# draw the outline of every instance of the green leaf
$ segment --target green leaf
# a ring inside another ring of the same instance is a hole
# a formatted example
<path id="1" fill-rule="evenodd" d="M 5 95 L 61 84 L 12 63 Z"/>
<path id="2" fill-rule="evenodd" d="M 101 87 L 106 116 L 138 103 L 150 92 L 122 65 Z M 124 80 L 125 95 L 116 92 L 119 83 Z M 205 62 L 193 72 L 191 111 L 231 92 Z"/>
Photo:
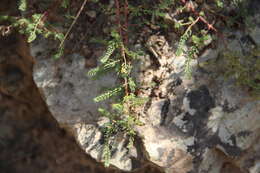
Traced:
<path id="1" fill-rule="evenodd" d="M 54 59 L 58 59 L 62 56 L 64 52 L 64 48 L 62 47 L 63 48 L 59 48 L 58 52 L 53 56 Z"/>
<path id="2" fill-rule="evenodd" d="M 140 56 L 144 55 L 144 52 L 140 51 L 136 51 L 136 52 L 129 50 L 126 48 L 125 49 L 126 54 L 130 57 L 128 58 L 136 59 Z"/>
<path id="3" fill-rule="evenodd" d="M 189 21 L 193 22 L 194 20 L 194 18 L 190 16 L 188 18 Z"/>
<path id="4" fill-rule="evenodd" d="M 181 27 L 181 23 L 177 21 L 177 22 L 174 23 L 174 28 L 179 29 Z"/>
<path id="5" fill-rule="evenodd" d="M 207 35 L 205 35 L 202 37 L 203 41 L 206 41 L 211 39 L 211 37 L 208 33 Z"/>
<path id="6" fill-rule="evenodd" d="M 33 23 L 29 23 L 27 26 L 27 27 L 28 30 L 32 30 L 33 31 L 35 27 L 35 24 Z"/>
<path id="7" fill-rule="evenodd" d="M 122 92 L 122 87 L 119 87 L 109 90 L 102 94 L 94 98 L 95 103 L 96 102 L 100 102 L 105 100 L 111 97 L 117 95 L 121 90 Z"/>
<path id="8" fill-rule="evenodd" d="M 197 47 L 201 47 L 205 45 L 206 44 L 205 40 L 206 41 L 211 39 L 211 36 L 208 34 L 206 34 L 201 37 L 195 36 L 197 35 L 192 35 L 192 41 Z"/>
<path id="9" fill-rule="evenodd" d="M 194 56 L 198 53 L 198 51 L 197 47 L 193 46 L 192 46 L 188 52 L 188 55 L 185 62 L 185 67 L 184 71 L 187 78 L 188 77 L 189 80 L 192 76 L 192 72 L 191 61 Z"/>
<path id="10" fill-rule="evenodd" d="M 202 11 L 198 14 L 201 16 L 205 16 L 205 15 L 204 11 Z"/>
<path id="11" fill-rule="evenodd" d="M 129 95 L 124 97 L 123 100 L 124 103 L 128 103 L 132 105 L 133 106 L 140 106 L 144 104 L 148 101 L 148 98 L 138 97 L 134 94 L 132 93 Z"/>
<path id="12" fill-rule="evenodd" d="M 32 20 L 36 22 L 38 22 L 41 18 L 43 15 L 44 14 L 33 14 L 32 16 Z"/>
<path id="13" fill-rule="evenodd" d="M 27 0 L 20 0 L 19 3 L 18 9 L 22 11 L 26 11 L 27 7 Z"/>
<path id="14" fill-rule="evenodd" d="M 110 118 L 111 116 L 110 112 L 109 112 L 106 110 L 102 108 L 98 108 L 98 112 L 104 116 Z"/>
<path id="15" fill-rule="evenodd" d="M 179 48 L 178 48 L 176 52 L 176 56 L 180 56 L 183 52 L 183 49 Z"/>
<path id="16" fill-rule="evenodd" d="M 59 42 L 63 41 L 64 37 L 64 34 L 62 33 L 54 33 L 54 39 L 61 41 Z"/>
<path id="17" fill-rule="evenodd" d="M 166 13 L 158 11 L 157 11 L 153 14 L 156 16 L 161 17 L 165 17 L 166 15 Z"/>
<path id="18" fill-rule="evenodd" d="M 104 64 L 92 69 L 91 69 L 87 72 L 87 76 L 91 77 L 89 78 L 97 79 L 100 75 L 104 74 L 105 71 L 106 73 L 109 69 L 114 68 L 116 68 L 117 65 L 119 65 L 120 60 L 110 60 Z"/>
<path id="19" fill-rule="evenodd" d="M 116 48 L 117 47 L 115 42 L 114 41 L 110 41 L 106 51 L 105 53 L 100 60 L 100 61 L 102 64 L 106 63 L 111 55 L 112 55 Z"/>
<path id="20" fill-rule="evenodd" d="M 219 8 L 223 8 L 224 6 L 223 2 L 221 0 L 217 0 L 216 3 Z"/>
<path id="21" fill-rule="evenodd" d="M 118 113 L 122 113 L 124 108 L 124 106 L 122 104 L 118 103 L 114 104 L 112 104 L 112 109 L 118 112 Z"/>
<path id="22" fill-rule="evenodd" d="M 131 72 L 132 68 L 132 65 L 124 64 L 122 64 L 121 67 L 120 72 L 120 76 L 124 78 L 129 76 Z"/>
<path id="23" fill-rule="evenodd" d="M 100 67 L 95 67 L 97 68 L 90 69 L 87 74 L 89 77 L 93 77 L 97 75 L 99 73 L 100 69 Z"/>
<path id="24" fill-rule="evenodd" d="M 114 38 L 116 39 L 114 40 L 120 40 L 120 36 L 118 32 L 114 30 L 111 32 L 111 36 Z"/>
<path id="25" fill-rule="evenodd" d="M 134 93 L 136 89 L 137 86 L 136 85 L 134 80 L 130 77 L 128 80 L 129 81 L 128 85 L 129 83 L 129 87 L 132 93 Z"/>
<path id="26" fill-rule="evenodd" d="M 48 31 L 44 33 L 44 37 L 47 38 L 53 33 L 49 31 Z"/>
<path id="27" fill-rule="evenodd" d="M 68 8 L 69 4 L 69 0 L 63 0 L 61 6 L 64 8 Z"/>
<path id="28" fill-rule="evenodd" d="M 104 70 L 106 70 L 114 67 L 121 61 L 119 60 L 110 60 L 112 61 L 108 62 L 103 66 Z"/>
<path id="29" fill-rule="evenodd" d="M 105 167 L 109 167 L 110 163 L 111 153 L 109 142 L 107 140 L 107 143 L 106 141 L 103 149 L 103 153 L 104 165 Z"/>
<path id="30" fill-rule="evenodd" d="M 29 20 L 25 18 L 22 18 L 18 20 L 17 21 L 14 25 L 16 26 L 25 24 L 29 24 L 31 22 Z"/>
<path id="31" fill-rule="evenodd" d="M 187 30 L 181 37 L 179 43 L 176 53 L 177 56 L 180 56 L 183 52 L 184 51 L 183 48 L 184 47 L 186 42 L 190 37 L 192 33 L 192 31 L 191 30 Z"/>
<path id="32" fill-rule="evenodd" d="M 35 32 L 31 32 L 29 36 L 27 41 L 29 42 L 27 43 L 30 43 L 36 39 L 36 37 L 37 37 Z"/>
<path id="33" fill-rule="evenodd" d="M 194 44 L 198 45 L 200 43 L 201 39 L 195 35 L 192 35 L 192 40 Z"/>

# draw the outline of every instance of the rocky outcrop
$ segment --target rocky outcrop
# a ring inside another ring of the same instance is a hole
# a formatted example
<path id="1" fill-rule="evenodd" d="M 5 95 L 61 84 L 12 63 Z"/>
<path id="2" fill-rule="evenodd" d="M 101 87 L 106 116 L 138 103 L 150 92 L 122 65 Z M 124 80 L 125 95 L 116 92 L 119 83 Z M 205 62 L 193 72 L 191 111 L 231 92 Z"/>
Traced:
<path id="1" fill-rule="evenodd" d="M 233 37 L 225 37 L 225 41 L 218 42 L 216 48 L 208 49 L 199 57 L 190 61 L 192 72 L 191 78 L 185 77 L 185 70 L 186 60 L 185 56 L 175 56 L 176 45 L 164 35 L 151 35 L 147 41 L 148 54 L 144 55 L 137 64 L 136 77 L 139 83 L 141 96 L 149 97 L 149 101 L 139 110 L 140 120 L 146 124 L 136 127 L 139 139 L 132 150 L 127 150 L 124 139 L 119 137 L 115 142 L 115 148 L 113 148 L 111 164 L 123 170 L 133 170 L 141 167 L 147 160 L 163 168 L 165 172 L 174 173 L 247 173 L 260 173 L 260 108 L 259 95 L 251 93 L 252 87 L 236 85 L 236 73 L 225 78 L 223 72 L 228 71 L 224 65 L 227 61 L 222 53 L 225 47 L 244 56 L 250 51 L 255 50 L 253 61 L 259 62 L 259 26 L 257 25 L 249 31 L 224 31 L 226 36 L 230 35 Z M 32 53 L 36 58 L 36 64 L 34 68 L 34 79 L 44 98 L 50 111 L 60 124 L 65 124 L 67 128 L 71 129 L 81 147 L 96 160 L 101 161 L 103 144 L 100 128 L 106 120 L 101 117 L 97 112 L 98 105 L 91 100 L 100 93 L 103 87 L 116 85 L 117 80 L 113 74 L 109 74 L 98 80 L 93 81 L 85 75 L 89 69 L 84 66 L 86 59 L 78 54 L 74 54 L 55 62 L 50 58 L 46 58 L 46 44 L 40 41 L 32 46 Z M 258 14 L 254 14 L 251 19 L 259 25 Z M 103 102 L 102 106 L 108 106 L 109 102 Z M 97 57 L 102 53 L 98 53 L 92 56 Z"/>
<path id="2" fill-rule="evenodd" d="M 23 173 L 21 172 L 33 173 L 37 172 L 42 173 L 50 172 L 61 173 L 70 173 L 74 172 L 79 173 L 114 173 L 125 172 L 114 167 L 104 168 L 103 164 L 97 162 L 90 156 L 85 153 L 78 145 L 73 135 L 61 128 L 49 111 L 38 89 L 33 80 L 32 74 L 32 70 L 34 62 L 34 58 L 30 55 L 30 49 L 25 38 L 20 35 L 12 34 L 10 36 L 0 37 L 0 124 L 0 172 L 7 173 Z M 141 169 L 138 169 L 134 172 L 144 172 L 148 171 L 152 173 L 156 173 L 161 172 L 159 168 L 152 164 L 144 164 Z M 87 128 L 84 134 L 84 138 L 88 139 L 87 134 L 91 134 L 91 128 Z"/>
<path id="3" fill-rule="evenodd" d="M 84 152 L 78 145 L 73 135 L 62 129 L 50 112 L 41 94 L 39 89 L 35 84 L 32 74 L 35 60 L 30 53 L 30 48 L 26 40 L 27 39 L 13 30 L 5 35 L 0 34 L 0 173 L 23 173 L 21 172 L 33 173 L 39 172 L 40 173 L 52 172 L 59 173 L 70 173 L 74 172 L 81 173 L 85 172 L 92 173 L 114 173 L 125 172 L 112 166 L 108 168 L 104 168 L 103 164 L 99 163 Z M 5 1 L 1 1 L 0 14 L 16 14 L 14 6 L 16 6 L 17 1 Z M 151 164 L 146 164 L 135 172 L 143 172 L 147 171 L 156 173 L 161 171 L 159 168 Z M 2 22 L 0 25 L 2 28 Z"/>
<path id="4" fill-rule="evenodd" d="M 51 57 L 47 59 L 45 54 L 41 54 L 41 56 L 37 56 L 37 53 L 41 51 L 40 46 L 44 51 L 44 43 L 36 46 L 32 50 L 38 51 L 31 53 L 35 56 L 37 62 L 34 67 L 34 79 L 37 85 L 40 89 L 51 112 L 60 123 L 73 130 L 82 148 L 89 154 L 96 159 L 100 161 L 102 157 L 102 148 L 101 139 L 102 137 L 100 129 L 105 122 L 99 114 L 97 110 L 99 106 L 108 107 L 110 102 L 96 103 L 92 99 L 102 93 L 102 88 L 116 85 L 116 78 L 114 74 L 109 74 L 97 80 L 89 79 L 86 74 L 88 70 L 85 67 L 85 58 L 77 54 L 72 55 L 58 61 L 54 61 Z M 122 147 L 124 140 L 117 148 L 121 152 L 115 152 L 121 156 L 111 158 L 111 163 L 113 163 L 120 168 L 126 170 L 131 170 L 132 166 L 132 162 L 129 155 L 127 158 L 127 150 Z"/>

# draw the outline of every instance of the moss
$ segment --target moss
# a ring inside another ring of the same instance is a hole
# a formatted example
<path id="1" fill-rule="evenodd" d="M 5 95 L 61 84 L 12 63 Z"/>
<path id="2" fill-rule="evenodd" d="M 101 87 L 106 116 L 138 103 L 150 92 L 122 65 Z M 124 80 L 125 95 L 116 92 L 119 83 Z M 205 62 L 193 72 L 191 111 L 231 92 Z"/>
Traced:
<path id="1" fill-rule="evenodd" d="M 223 70 L 225 78 L 230 78 L 230 77 L 234 78 L 237 84 L 241 86 L 247 87 L 251 93 L 260 94 L 260 49 L 256 48 L 245 54 L 241 54 L 243 53 L 228 50 L 223 52 Z"/>

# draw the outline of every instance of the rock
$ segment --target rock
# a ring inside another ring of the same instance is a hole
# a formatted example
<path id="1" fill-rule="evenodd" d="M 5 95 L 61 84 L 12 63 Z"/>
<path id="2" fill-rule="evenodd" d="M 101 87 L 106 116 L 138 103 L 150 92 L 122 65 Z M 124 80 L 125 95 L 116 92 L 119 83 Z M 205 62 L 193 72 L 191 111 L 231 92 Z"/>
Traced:
<path id="1" fill-rule="evenodd" d="M 90 155 L 98 161 L 102 160 L 103 147 L 101 132 L 102 120 L 97 110 L 99 107 L 108 108 L 111 101 L 105 101 L 96 103 L 92 100 L 94 98 L 102 93 L 102 88 L 109 87 L 115 87 L 117 79 L 115 73 L 109 73 L 106 75 L 101 77 L 97 80 L 90 79 L 86 74 L 88 70 L 85 66 L 85 58 L 77 54 L 74 54 L 65 58 L 56 61 L 50 58 L 46 58 L 46 54 L 42 52 L 40 55 L 34 53 L 44 49 L 38 48 L 46 46 L 44 42 L 37 42 L 41 45 L 36 44 L 32 48 L 33 54 L 36 58 L 36 63 L 34 67 L 33 75 L 35 83 L 41 90 L 51 113 L 52 113 L 59 123 L 63 125 L 73 133 L 84 151 Z M 128 141 L 118 139 L 119 143 L 115 143 L 112 145 L 117 146 L 113 151 L 111 163 L 122 170 L 132 170 L 134 165 L 132 165 L 132 156 L 128 154 L 128 151 L 124 144 Z"/>
<path id="2" fill-rule="evenodd" d="M 76 135 L 80 145 L 84 149 L 86 153 L 89 153 L 92 158 L 96 158 L 98 160 L 102 160 L 103 148 L 103 144 L 102 142 L 103 138 L 102 134 L 100 130 L 102 126 L 104 123 L 97 127 L 95 125 L 91 124 L 85 124 L 79 123 L 74 125 L 74 128 L 76 132 L 75 135 Z M 115 165 L 120 169 L 123 170 L 131 170 L 133 169 L 132 160 L 128 158 L 129 154 L 127 149 L 124 145 L 128 142 L 120 135 L 116 141 L 120 141 L 118 143 L 114 143 L 112 150 L 111 148 L 112 156 L 110 160 L 110 164 Z M 137 157 L 136 154 L 135 157 Z"/>
<path id="3" fill-rule="evenodd" d="M 80 148 L 72 135 L 60 127 L 60 126 L 50 112 L 39 91 L 33 80 L 32 71 L 33 62 L 30 53 L 30 49 L 25 38 L 21 35 L 12 33 L 9 37 L 0 37 L 0 57 L 4 59 L 0 64 L 0 79 L 5 79 L 0 81 L 0 171 L 4 173 L 24 172 L 33 173 L 37 172 L 40 173 L 52 172 L 59 173 L 70 173 L 74 172 L 79 173 L 83 172 L 92 173 L 124 173 L 126 172 L 112 166 L 105 168 L 102 163 L 96 161 L 88 155 Z M 158 173 L 162 172 L 158 166 L 143 161 L 140 167 L 135 173 L 141 172 Z M 85 134 L 89 135 L 88 131 L 81 131 L 82 138 L 91 139 Z M 87 130 L 95 130 L 95 127 L 85 125 Z M 96 137 L 100 134 L 96 132 Z M 125 163 L 120 160 L 120 164 Z M 7 4 L 11 4 L 8 0 Z M 122 158 L 122 156 L 116 158 Z M 137 163 L 136 159 L 134 162 Z M 122 147 L 117 148 L 121 149 Z"/>
<path id="4" fill-rule="evenodd" d="M 239 54 L 245 54 L 256 48 L 259 41 L 257 34 L 258 26 L 251 34 L 240 31 L 231 32 L 225 31 L 227 35 L 235 36 L 226 38 L 227 46 L 221 42 L 216 43 L 216 48 L 207 50 L 199 57 L 190 61 L 192 72 L 191 78 L 187 78 L 185 71 L 188 59 L 185 53 L 177 58 L 173 47 L 163 35 L 158 34 L 149 36 L 146 46 L 150 55 L 144 55 L 139 62 L 135 62 L 138 69 L 133 72 L 140 86 L 140 96 L 148 97 L 149 101 L 137 112 L 141 121 L 145 123 L 142 127 L 137 125 L 136 129 L 139 139 L 131 152 L 126 149 L 124 133 L 114 137 L 114 145 L 111 163 L 121 169 L 126 170 L 132 170 L 139 167 L 146 159 L 162 168 L 169 173 L 234 173 L 246 172 L 255 173 L 259 172 L 260 153 L 259 144 L 260 135 L 259 131 L 260 127 L 260 102 L 258 96 L 253 96 L 249 89 L 236 85 L 236 78 L 232 76 L 223 77 L 226 70 L 225 59 L 221 53 L 227 48 L 231 51 L 235 51 Z M 100 87 L 115 86 L 117 82 L 115 74 L 111 73 L 95 81 L 88 79 L 85 75 L 88 69 L 84 68 L 85 58 L 75 54 L 57 62 L 36 55 L 37 62 L 34 68 L 34 79 L 37 85 L 43 92 L 47 105 L 52 113 L 60 123 L 68 124 L 73 129 L 73 133 L 82 148 L 95 159 L 100 161 L 103 149 L 101 127 L 105 120 L 100 117 L 97 111 L 98 106 L 108 107 L 109 102 L 96 104 L 91 100 L 100 93 Z M 3 134 L 9 133 L 7 129 Z"/>
<path id="5" fill-rule="evenodd" d="M 145 126 L 136 128 L 142 137 L 145 149 L 151 161 L 162 167 L 168 172 L 220 173 L 227 172 L 258 172 L 259 168 L 259 151 L 260 125 L 259 118 L 260 112 L 259 108 L 260 104 L 258 97 L 251 96 L 249 92 L 236 85 L 234 79 L 230 78 L 224 79 L 221 75 L 217 76 L 220 72 L 218 69 L 224 59 L 219 58 L 219 52 L 223 51 L 223 46 L 220 42 L 217 49 L 206 51 L 202 56 L 198 58 L 198 62 L 202 63 L 210 61 L 219 61 L 215 67 L 209 65 L 197 66 L 196 60 L 192 61 L 193 74 L 191 79 L 186 78 L 184 72 L 186 57 L 175 57 L 167 58 L 167 55 L 174 55 L 171 48 L 161 48 L 151 46 L 151 52 L 158 60 L 159 66 L 152 63 L 144 69 L 139 78 L 143 88 L 149 88 L 149 84 L 156 79 L 157 83 L 150 91 L 150 100 L 146 107 L 142 121 L 145 122 Z M 246 41 L 247 34 L 242 32 L 237 32 L 235 37 L 227 40 L 229 49 L 243 53 L 248 52 L 255 47 L 252 41 Z M 155 61 L 154 58 L 150 57 L 151 62 Z M 177 169 L 180 164 L 183 169 Z M 161 52 L 161 50 L 169 50 L 165 52 Z M 152 73 L 146 73 L 152 69 Z M 213 77 L 215 72 L 216 78 Z M 172 153 L 180 153 L 176 155 Z M 146 64 L 149 64 L 146 59 Z"/>
<path id="6" fill-rule="evenodd" d="M 145 126 L 141 127 L 138 129 L 143 138 L 144 145 L 147 152 L 151 161 L 164 168 L 167 172 L 171 173 L 176 171 L 176 173 L 185 173 L 191 170 L 193 166 L 192 162 L 193 156 L 186 152 L 185 148 L 186 148 L 184 144 L 180 143 L 179 139 L 174 139 L 174 135 L 168 133 L 162 129 L 151 125 L 147 123 Z M 149 134 L 150 135 L 145 135 L 145 134 Z"/>
<path id="7" fill-rule="evenodd" d="M 112 87 L 116 85 L 116 79 L 114 74 L 110 74 L 97 80 L 93 80 L 87 77 L 86 73 L 89 70 L 85 68 L 85 58 L 82 56 L 74 54 L 66 60 L 60 60 L 56 61 L 51 58 L 47 59 L 43 56 L 45 55 L 37 56 L 36 57 L 37 62 L 34 67 L 34 80 L 39 88 L 43 90 L 47 105 L 50 107 L 50 111 L 54 114 L 55 118 L 61 123 L 74 123 L 78 122 L 93 123 L 99 118 L 99 114 L 97 110 L 98 107 L 108 107 L 108 102 L 104 103 L 96 103 L 92 100 L 94 98 L 102 93 L 101 89 L 108 86 Z M 103 80 L 108 79 L 110 80 Z"/>
<path id="8" fill-rule="evenodd" d="M 199 57 L 198 58 L 198 63 L 202 63 L 213 59 L 216 59 L 219 53 L 220 52 L 216 52 L 218 51 L 213 49 L 208 49 Z"/>
<path id="9" fill-rule="evenodd" d="M 256 27 L 252 29 L 251 30 L 250 35 L 255 41 L 257 45 L 260 45 L 260 28 Z"/>

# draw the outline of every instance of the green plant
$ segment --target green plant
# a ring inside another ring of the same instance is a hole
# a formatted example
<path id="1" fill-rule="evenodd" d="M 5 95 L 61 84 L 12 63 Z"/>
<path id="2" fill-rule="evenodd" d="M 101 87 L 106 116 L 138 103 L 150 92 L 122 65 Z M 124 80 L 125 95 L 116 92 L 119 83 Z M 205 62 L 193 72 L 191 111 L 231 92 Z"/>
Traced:
<path id="1" fill-rule="evenodd" d="M 224 6 L 224 2 L 223 4 L 222 0 L 216 0 L 216 4 L 219 8 L 223 8 Z"/>
<path id="2" fill-rule="evenodd" d="M 188 54 L 186 59 L 185 64 L 184 70 L 185 74 L 189 79 L 190 77 L 191 79 L 192 75 L 191 60 L 195 58 L 195 57 L 198 53 L 199 51 L 197 47 L 195 46 L 191 46 L 189 49 L 187 54 Z"/>
<path id="3" fill-rule="evenodd" d="M 129 140 L 129 147 L 133 144 L 136 133 L 135 126 L 143 124 L 138 119 L 135 110 L 146 102 L 146 99 L 137 97 L 137 85 L 132 76 L 132 71 L 135 67 L 132 62 L 138 57 L 138 53 L 130 50 L 129 46 L 133 43 L 133 39 L 129 41 L 129 35 L 138 37 L 139 32 L 133 32 L 129 34 L 130 29 L 137 31 L 142 27 L 146 30 L 151 30 L 155 33 L 163 32 L 167 30 L 173 31 L 178 35 L 176 56 L 184 55 L 186 58 L 184 72 L 190 78 L 192 74 L 191 61 L 196 58 L 199 52 L 207 46 L 212 39 L 223 37 L 216 27 L 214 23 L 221 23 L 220 18 L 232 26 L 240 19 L 246 20 L 248 12 L 245 0 L 234 0 L 230 1 L 218 0 L 211 1 L 171 0 L 132 0 L 128 2 L 128 0 L 115 0 L 110 4 L 103 3 L 106 1 L 92 0 L 92 4 L 97 2 L 100 12 L 114 19 L 109 28 L 112 32 L 106 37 L 110 37 L 109 41 L 105 41 L 101 38 L 95 38 L 91 41 L 100 42 L 107 45 L 107 49 L 102 57 L 100 57 L 100 63 L 98 67 L 89 70 L 88 76 L 95 79 L 104 74 L 110 71 L 116 72 L 119 83 L 116 87 L 107 89 L 104 93 L 94 98 L 95 103 L 114 98 L 114 102 L 109 110 L 99 108 L 100 114 L 108 118 L 109 122 L 105 124 L 102 129 L 104 140 L 103 158 L 105 162 L 105 166 L 109 166 L 109 162 L 111 155 L 111 145 L 113 145 L 113 138 L 122 132 Z M 11 23 L 8 27 L 17 29 L 22 34 L 26 35 L 29 43 L 35 40 L 38 34 L 48 38 L 52 38 L 59 41 L 58 51 L 54 56 L 55 60 L 63 55 L 64 49 L 64 44 L 68 36 L 79 17 L 88 0 L 84 0 L 75 17 L 68 13 L 66 17 L 74 20 L 65 34 L 52 29 L 52 27 L 48 22 L 48 10 L 42 13 L 27 14 L 28 4 L 27 0 L 19 0 L 18 7 L 22 12 L 22 16 L 18 17 L 8 16 L 0 16 L 0 21 L 7 21 Z M 259 61 L 254 61 L 255 64 L 247 63 L 248 57 L 251 61 L 256 55 L 252 54 L 248 56 L 241 56 L 234 53 L 227 52 L 223 55 L 226 59 L 225 76 L 234 76 L 240 85 L 248 86 L 253 89 L 259 91 L 259 74 L 254 72 L 259 71 Z M 235 7 L 238 12 L 234 15 L 230 17 L 224 13 L 226 5 Z M 61 0 L 59 6 L 65 10 L 70 7 L 70 0 Z M 166 22 L 165 17 L 171 16 L 171 22 Z"/>
<path id="4" fill-rule="evenodd" d="M 108 111 L 102 108 L 99 108 L 99 112 L 105 117 L 109 118 L 109 122 L 105 124 L 102 130 L 104 138 L 103 161 L 104 159 L 105 166 L 109 166 L 109 162 L 111 155 L 111 150 L 110 152 L 112 138 L 119 133 L 124 133 L 129 139 L 129 147 L 133 145 L 134 138 L 136 134 L 134 128 L 137 125 L 141 125 L 141 123 L 138 119 L 134 114 L 134 109 L 139 106 L 145 103 L 146 99 L 142 98 L 138 98 L 135 94 L 136 89 L 136 85 L 131 75 L 132 66 L 130 60 L 136 59 L 137 54 L 129 50 L 125 47 L 123 42 L 119 34 L 114 30 L 111 35 L 113 39 L 108 42 L 107 49 L 104 54 L 100 59 L 100 65 L 93 69 L 89 70 L 88 75 L 89 77 L 96 78 L 101 75 L 108 70 L 114 70 L 122 82 L 118 87 L 108 89 L 107 91 L 100 95 L 94 98 L 94 102 L 100 102 L 110 98 L 114 96 L 117 96 L 118 103 L 111 104 L 111 112 Z"/>
<path id="5" fill-rule="evenodd" d="M 136 59 L 138 55 L 126 47 L 128 41 L 126 32 L 121 28 L 128 25 L 126 19 L 123 24 L 118 19 L 118 31 L 112 31 L 111 35 L 113 39 L 108 42 L 107 50 L 100 60 L 100 66 L 89 71 L 88 75 L 95 78 L 109 70 L 113 70 L 117 73 L 118 77 L 122 82 L 118 87 L 108 89 L 106 92 L 94 98 L 94 102 L 100 102 L 113 96 L 117 96 L 119 100 L 118 103 L 112 105 L 112 109 L 111 113 L 101 108 L 99 110 L 101 114 L 108 117 L 110 122 L 104 126 L 103 130 L 105 138 L 104 155 L 105 165 L 108 166 L 110 157 L 109 150 L 109 146 L 110 139 L 114 133 L 123 132 L 129 137 L 129 147 L 133 144 L 134 137 L 135 135 L 134 126 L 141 124 L 134 115 L 134 109 L 139 105 L 144 103 L 145 99 L 139 98 L 135 95 L 136 85 L 132 77 L 130 77 L 132 68 L 131 60 Z M 65 35 L 61 33 L 51 30 L 46 20 L 48 19 L 48 11 L 46 11 L 42 14 L 34 14 L 28 17 L 22 17 L 0 16 L 0 21 L 7 21 L 11 23 L 11 27 L 17 29 L 22 34 L 27 35 L 27 41 L 30 43 L 36 39 L 38 34 L 43 35 L 46 39 L 51 37 L 60 42 L 57 54 L 53 55 L 55 59 L 59 58 L 63 53 L 64 49 L 64 43 L 67 37 L 77 20 L 85 5 L 88 0 L 84 0 L 77 14 Z M 27 7 L 27 0 L 20 0 L 18 6 L 21 11 L 26 11 Z M 115 10 L 117 17 L 121 18 L 119 1 L 116 0 L 116 6 Z M 69 0 L 63 0 L 60 6 L 67 9 L 69 5 Z M 124 16 L 127 13 L 128 7 L 125 8 Z M 122 95 L 119 98 L 118 95 Z"/>
<path id="6" fill-rule="evenodd" d="M 42 14 L 38 14 L 36 13 L 32 15 L 30 16 L 32 17 L 16 17 L 0 15 L 0 22 L 10 22 L 9 28 L 13 28 L 17 29 L 20 33 L 27 36 L 27 40 L 29 44 L 30 43 L 34 41 L 37 37 L 37 35 L 41 35 L 45 37 L 46 38 L 51 38 L 60 42 L 61 43 L 63 42 L 65 38 L 63 34 L 63 33 L 52 30 L 48 23 L 46 22 L 47 12 L 46 12 Z M 24 11 L 26 10 L 27 5 L 27 1 L 25 0 L 20 0 L 19 3 L 19 10 Z M 58 51 L 54 56 L 56 59 L 62 55 L 63 53 L 63 47 L 59 47 Z"/>
<path id="7" fill-rule="evenodd" d="M 43 14 L 34 14 L 30 17 L 32 18 L 15 17 L 7 16 L 0 16 L 0 22 L 3 21 L 7 21 L 11 22 L 10 28 L 17 28 L 20 33 L 26 35 L 27 37 L 27 41 L 30 43 L 36 39 L 38 33 L 39 34 L 43 35 L 46 38 L 52 37 L 53 39 L 61 41 L 64 37 L 62 33 L 61 33 L 50 30 L 44 22 L 43 19 L 45 15 Z"/>
<path id="8" fill-rule="evenodd" d="M 48 17 L 48 11 L 46 11 L 42 14 L 39 14 L 35 13 L 30 16 L 32 17 L 16 17 L 6 16 L 0 15 L 0 22 L 3 21 L 7 21 L 11 22 L 11 23 L 10 27 L 18 29 L 20 33 L 26 35 L 28 43 L 30 43 L 36 39 L 37 35 L 41 35 L 45 37 L 46 38 L 51 38 L 60 42 L 57 51 L 52 58 L 56 59 L 60 58 L 63 55 L 64 51 L 64 43 L 67 38 L 67 37 L 82 11 L 87 1 L 88 0 L 84 0 L 84 1 L 81 6 L 81 7 L 73 21 L 65 35 L 61 32 L 56 32 L 58 31 L 51 29 L 53 28 L 46 20 Z M 21 11 L 26 11 L 27 7 L 27 0 L 19 0 L 18 5 L 18 9 Z M 62 0 L 60 6 L 64 8 L 68 8 L 70 0 Z"/>
<path id="9" fill-rule="evenodd" d="M 181 37 L 180 39 L 176 53 L 177 56 L 179 56 L 185 52 L 184 47 L 189 39 L 190 39 L 192 36 L 194 45 L 188 48 L 186 55 L 187 55 L 186 58 L 184 71 L 186 76 L 189 78 L 191 78 L 192 74 L 191 61 L 196 55 L 199 51 L 197 47 L 199 44 L 200 42 L 198 41 L 202 38 L 199 38 L 194 35 L 192 35 L 192 26 L 196 24 L 198 22 L 199 18 L 196 19 L 198 20 L 193 21 L 189 26 Z M 191 21 L 194 19 L 190 19 Z M 194 40 L 195 38 L 195 42 Z M 197 46 L 195 46 L 196 44 Z"/>
<path id="10" fill-rule="evenodd" d="M 112 104 L 112 112 L 110 112 L 104 109 L 100 108 L 99 107 L 99 111 L 101 114 L 109 119 L 109 122 L 103 125 L 102 130 L 104 138 L 103 158 L 105 165 L 105 166 L 109 166 L 110 162 L 111 152 L 110 148 L 112 147 L 110 143 L 113 143 L 113 138 L 117 135 L 121 133 L 123 133 L 125 137 L 129 139 L 128 145 L 127 147 L 129 148 L 133 146 L 134 140 L 136 133 L 134 129 L 135 125 L 142 125 L 142 123 L 138 120 L 136 116 L 132 114 L 132 111 L 129 111 L 135 107 L 143 104 L 147 100 L 139 98 L 138 98 L 133 94 L 124 97 L 122 102 Z"/>
<path id="11" fill-rule="evenodd" d="M 18 9 L 22 11 L 26 11 L 27 7 L 27 0 L 20 0 L 18 4 Z"/>
<path id="12" fill-rule="evenodd" d="M 244 55 L 241 53 L 237 52 L 233 52 L 228 50 L 224 52 L 223 51 L 223 56 L 225 59 L 225 64 L 223 64 L 224 74 L 227 77 L 233 77 L 238 85 L 247 87 L 251 89 L 254 93 L 259 93 L 260 91 L 260 59 L 258 58 L 260 54 L 260 50 L 256 48 L 249 53 L 250 54 Z"/>
<path id="13" fill-rule="evenodd" d="M 161 19 L 167 15 L 167 13 L 173 5 L 175 1 L 176 0 L 163 0 L 155 1 L 143 0 L 141 1 L 130 1 L 129 6 L 129 17 L 131 18 L 131 22 L 132 22 L 136 25 L 141 27 L 145 25 L 155 26 L 159 26 L 163 28 L 167 28 L 167 25 Z"/>

